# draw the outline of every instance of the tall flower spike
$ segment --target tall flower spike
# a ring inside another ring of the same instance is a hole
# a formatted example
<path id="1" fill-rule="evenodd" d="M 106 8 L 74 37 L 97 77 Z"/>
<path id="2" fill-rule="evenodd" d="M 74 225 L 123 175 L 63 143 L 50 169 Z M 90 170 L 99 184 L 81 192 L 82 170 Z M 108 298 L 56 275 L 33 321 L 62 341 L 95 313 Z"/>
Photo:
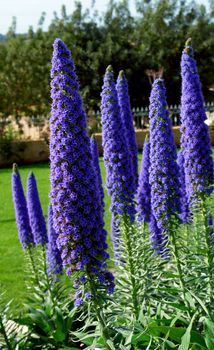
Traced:
<path id="1" fill-rule="evenodd" d="M 211 214 L 209 214 L 207 219 L 208 223 L 207 221 L 209 228 L 210 226 L 209 236 L 211 245 L 213 246 L 214 244 L 214 232 L 213 223 L 213 219 Z"/>
<path id="2" fill-rule="evenodd" d="M 99 160 L 98 147 L 96 139 L 93 137 L 91 137 L 90 142 L 91 151 L 93 164 L 97 180 L 98 187 L 99 191 L 100 201 L 100 206 L 101 204 L 103 215 L 104 213 L 104 209 L 105 205 L 104 200 L 104 192 L 102 183 L 101 170 L 100 172 Z"/>
<path id="3" fill-rule="evenodd" d="M 181 140 L 181 146 L 183 150 L 185 173 L 188 198 L 190 202 L 197 196 L 202 194 L 204 195 L 211 192 L 214 178 L 213 173 L 213 162 L 211 154 L 212 153 L 211 148 L 208 127 L 205 123 L 206 115 L 204 105 L 204 101 L 201 88 L 200 79 L 198 74 L 196 62 L 193 56 L 193 50 L 190 44 L 190 40 L 188 40 L 182 54 L 181 63 L 182 90 L 181 105 L 181 131 L 182 135 Z"/>
<path id="4" fill-rule="evenodd" d="M 150 123 L 150 171 L 149 180 L 151 188 L 151 205 L 152 213 L 156 220 L 158 228 L 160 229 L 162 234 L 170 229 L 170 217 L 177 217 L 180 210 L 180 196 L 178 174 L 178 166 L 176 161 L 177 155 L 171 126 L 171 122 L 167 108 L 165 93 L 164 81 L 161 79 L 156 79 L 153 84 L 150 99 L 149 115 Z"/>
<path id="5" fill-rule="evenodd" d="M 131 109 L 130 99 L 128 89 L 128 84 L 124 71 L 120 71 L 117 79 L 116 90 L 117 88 L 118 99 L 120 110 L 122 120 L 126 131 L 126 135 L 130 152 L 131 162 L 133 174 L 135 185 L 135 190 L 137 189 L 138 181 L 138 149 L 137 145 L 135 132 L 133 122 L 133 115 Z"/>
<path id="6" fill-rule="evenodd" d="M 47 258 L 48 274 L 52 275 L 53 277 L 62 273 L 63 269 L 61 255 L 56 243 L 57 237 L 56 231 L 54 230 L 53 225 L 53 213 L 51 205 L 49 205 L 48 212 L 48 237 L 47 254 Z"/>
<path id="7" fill-rule="evenodd" d="M 155 252 L 163 256 L 161 257 L 167 257 L 168 250 L 166 248 L 167 241 L 167 237 L 165 236 L 164 235 L 160 228 L 158 227 L 157 222 L 154 215 L 152 213 L 150 216 L 149 230 L 150 232 L 150 241 Z"/>
<path id="8" fill-rule="evenodd" d="M 180 187 L 181 199 L 180 197 L 181 205 L 181 209 L 180 218 L 182 223 L 186 223 L 189 221 L 190 217 L 190 213 L 188 201 L 186 186 L 185 179 L 184 160 L 183 153 L 181 150 L 178 155 L 177 161 L 179 168 L 179 173 Z"/>
<path id="9" fill-rule="evenodd" d="M 34 239 L 35 244 L 37 245 L 41 244 L 42 245 L 46 244 L 48 241 L 47 233 L 46 224 L 42 209 L 38 191 L 37 186 L 36 180 L 34 175 L 31 171 L 28 176 L 27 185 L 27 204 L 28 212 L 30 223 L 31 228 Z"/>
<path id="10" fill-rule="evenodd" d="M 16 222 L 18 230 L 20 243 L 21 243 L 23 248 L 25 249 L 30 245 L 34 245 L 33 235 L 32 234 L 29 221 L 27 206 L 26 200 L 21 180 L 20 174 L 18 170 L 18 168 L 16 164 L 13 165 L 12 182 L 12 189 L 13 199 L 16 217 Z"/>
<path id="11" fill-rule="evenodd" d="M 148 139 L 146 138 L 144 142 L 142 160 L 138 186 L 136 199 L 137 203 L 137 215 L 138 221 L 142 222 L 143 221 L 148 222 L 150 221 L 151 211 L 151 188 L 149 183 L 149 179 L 150 157 L 150 143 Z"/>
<path id="12" fill-rule="evenodd" d="M 53 46 L 54 48 L 52 61 L 51 78 L 51 86 L 52 108 L 50 123 L 50 129 L 51 133 L 50 144 L 51 178 L 51 190 L 50 195 L 53 212 L 53 222 L 55 231 L 58 236 L 57 241 L 58 248 L 61 252 L 64 267 L 66 267 L 68 276 L 75 271 L 78 277 L 73 283 L 76 288 L 80 287 L 80 283 L 84 284 L 84 292 L 89 288 L 89 294 L 85 294 L 86 297 L 90 295 L 90 282 L 93 281 L 93 285 L 104 285 L 110 293 L 113 288 L 113 279 L 111 274 L 106 271 L 106 259 L 109 257 L 106 251 L 107 247 L 106 240 L 106 232 L 103 226 L 102 211 L 99 200 L 99 193 L 95 173 L 92 162 L 90 147 L 90 140 L 86 130 L 86 117 L 83 107 L 73 61 L 72 61 L 70 52 L 65 45 L 60 39 L 56 39 Z M 80 305 L 83 301 L 83 291 L 78 291 L 76 298 L 76 306 Z"/>
<path id="13" fill-rule="evenodd" d="M 131 163 L 125 132 L 124 126 L 121 119 L 113 73 L 111 65 L 109 66 L 106 71 L 104 78 L 104 82 L 101 95 L 101 108 L 102 130 L 102 139 L 104 154 L 104 161 L 107 172 L 107 176 L 106 181 L 108 192 L 111 197 L 112 201 L 110 209 L 115 216 L 120 216 L 126 213 L 133 220 L 135 211 L 133 201 L 135 189 L 133 178 Z"/>

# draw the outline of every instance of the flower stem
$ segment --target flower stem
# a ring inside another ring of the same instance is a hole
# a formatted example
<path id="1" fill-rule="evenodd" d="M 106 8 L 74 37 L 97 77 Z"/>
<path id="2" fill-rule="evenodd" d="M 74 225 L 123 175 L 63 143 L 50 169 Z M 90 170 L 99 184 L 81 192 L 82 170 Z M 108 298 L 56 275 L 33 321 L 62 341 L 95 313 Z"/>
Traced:
<path id="1" fill-rule="evenodd" d="M 50 293 L 51 299 L 54 305 L 53 299 L 51 286 L 50 283 L 50 281 L 49 276 L 47 270 L 46 255 L 46 245 L 42 245 L 42 250 L 43 262 L 44 274 L 46 279 L 47 287 L 47 288 Z"/>
<path id="2" fill-rule="evenodd" d="M 33 255 L 32 248 L 31 246 L 28 246 L 27 249 L 28 254 L 30 259 L 32 270 L 33 271 L 35 280 L 38 286 L 40 285 L 39 281 L 38 272 L 36 268 L 34 259 Z"/>
<path id="3" fill-rule="evenodd" d="M 182 291 L 184 303 L 185 303 L 189 311 L 188 310 L 188 314 L 191 318 L 191 309 L 189 303 L 186 299 L 186 289 L 185 282 L 182 269 L 181 262 L 180 263 L 179 249 L 177 245 L 177 241 L 176 238 L 175 233 L 178 227 L 178 222 L 175 226 L 174 224 L 175 227 L 172 227 L 170 231 L 171 231 L 170 233 L 172 245 L 176 266 L 179 278 L 180 286 Z"/>
<path id="4" fill-rule="evenodd" d="M 211 246 L 210 237 L 210 227 L 208 224 L 208 217 L 206 208 L 205 201 L 203 198 L 201 202 L 202 213 L 204 221 L 204 227 L 205 239 L 207 251 L 207 255 L 206 259 L 208 274 L 208 294 L 210 299 L 210 303 L 214 302 L 213 301 L 213 259 L 214 255 L 212 251 L 213 247 Z"/>
<path id="5" fill-rule="evenodd" d="M 108 344 L 107 341 L 111 339 L 110 338 L 108 330 L 103 312 L 102 307 L 99 303 L 99 297 L 96 289 L 94 285 L 94 282 L 91 277 L 89 273 L 88 276 L 88 278 L 92 295 L 92 300 L 95 312 L 100 325 L 101 331 L 102 336 L 106 343 L 106 348 L 107 350 L 111 350 L 111 348 Z"/>
<path id="6" fill-rule="evenodd" d="M 123 221 L 124 225 L 124 229 L 125 241 L 127 249 L 128 259 L 127 265 L 129 269 L 131 285 L 132 285 L 132 298 L 133 308 L 134 314 L 136 319 L 138 319 L 139 313 L 139 307 L 137 297 L 137 287 L 135 275 L 136 273 L 134 264 L 133 249 L 132 245 L 131 236 L 132 236 L 129 231 L 130 224 L 130 220 L 126 217 L 125 216 Z"/>

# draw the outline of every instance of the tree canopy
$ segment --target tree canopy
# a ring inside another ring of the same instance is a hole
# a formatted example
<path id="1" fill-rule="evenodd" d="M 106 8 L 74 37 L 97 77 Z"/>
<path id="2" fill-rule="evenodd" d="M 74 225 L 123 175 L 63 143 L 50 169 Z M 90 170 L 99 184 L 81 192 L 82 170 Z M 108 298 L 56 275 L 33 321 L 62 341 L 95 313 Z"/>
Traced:
<path id="1" fill-rule="evenodd" d="M 121 69 L 125 70 L 128 80 L 132 107 L 148 105 L 148 98 L 151 87 L 147 74 L 148 70 L 163 70 L 163 76 L 166 81 L 168 104 L 180 103 L 180 57 L 185 42 L 188 37 L 192 38 L 206 101 L 213 100 L 213 94 L 208 88 L 214 83 L 214 2 L 211 0 L 209 11 L 204 5 L 200 5 L 194 1 L 190 2 L 183 0 L 136 0 L 136 13 L 134 17 L 130 11 L 128 0 L 115 1 L 110 0 L 106 11 L 101 14 L 93 10 L 83 10 L 80 2 L 75 2 L 75 10 L 69 15 L 63 5 L 60 16 L 56 13 L 46 32 L 43 28 L 46 13 L 42 13 L 37 31 L 30 28 L 26 34 L 17 34 L 15 18 L 5 38 L 1 36 L 0 49 L 0 116 L 5 117 L 12 115 L 19 119 L 21 115 L 31 116 L 33 120 L 39 118 L 45 118 L 49 115 L 50 107 L 49 87 L 52 44 L 56 37 L 60 37 L 70 48 L 74 59 L 81 86 L 81 93 L 87 110 L 99 108 L 102 79 L 106 68 L 110 63 L 113 67 L 116 76 Z"/>

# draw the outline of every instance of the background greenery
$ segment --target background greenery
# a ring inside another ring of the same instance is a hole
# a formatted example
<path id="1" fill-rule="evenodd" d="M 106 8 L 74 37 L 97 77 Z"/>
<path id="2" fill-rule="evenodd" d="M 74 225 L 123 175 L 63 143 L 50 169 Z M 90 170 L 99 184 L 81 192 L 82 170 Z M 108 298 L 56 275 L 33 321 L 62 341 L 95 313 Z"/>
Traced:
<path id="1" fill-rule="evenodd" d="M 116 75 L 120 69 L 125 69 L 128 77 L 132 107 L 147 105 L 150 91 L 150 84 L 145 72 L 148 69 L 164 69 L 168 99 L 169 104 L 180 103 L 180 55 L 185 42 L 188 37 L 192 37 L 206 101 L 213 100 L 213 93 L 209 91 L 208 87 L 213 84 L 214 68 L 214 59 L 213 55 L 214 45 L 214 1 L 210 1 L 211 5 L 210 10 L 194 1 L 176 0 L 156 0 L 136 1 L 137 16 L 133 17 L 130 12 L 128 0 L 115 1 L 110 0 L 106 11 L 102 14 L 88 10 L 84 12 L 80 2 L 76 2 L 75 10 L 68 14 L 63 6 L 60 15 L 56 13 L 47 31 L 42 30 L 46 14 L 41 15 L 39 28 L 35 31 L 30 27 L 28 33 L 20 35 L 16 33 L 16 23 L 15 18 L 6 37 L 0 37 L 0 114 L 3 118 L 1 124 L 7 116 L 12 115 L 19 119 L 21 115 L 31 116 L 32 123 L 36 123 L 38 119 L 46 118 L 49 114 L 50 104 L 49 89 L 52 43 L 56 37 L 60 37 L 71 50 L 81 85 L 81 91 L 87 111 L 91 108 L 99 109 L 102 78 L 107 66 L 112 63 Z"/>

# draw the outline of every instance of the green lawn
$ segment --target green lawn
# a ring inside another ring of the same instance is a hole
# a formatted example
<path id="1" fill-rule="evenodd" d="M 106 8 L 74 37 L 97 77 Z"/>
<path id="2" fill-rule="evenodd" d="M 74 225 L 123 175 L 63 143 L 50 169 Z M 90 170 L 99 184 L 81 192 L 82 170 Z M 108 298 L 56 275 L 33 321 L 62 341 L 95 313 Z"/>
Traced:
<path id="1" fill-rule="evenodd" d="M 11 169 L 0 169 L 0 286 L 6 291 L 8 299 L 13 298 L 17 301 L 21 299 L 25 291 L 24 255 L 20 243 L 19 243 L 15 220 L 15 216 L 12 199 L 11 186 Z M 47 216 L 49 185 L 49 164 L 33 164 L 35 165 L 23 166 L 19 168 L 22 179 L 23 185 L 25 188 L 27 178 L 29 171 L 33 171 L 36 177 L 41 201 L 45 216 Z M 108 232 L 110 227 L 110 214 L 108 208 L 109 208 L 110 200 L 106 193 L 105 198 L 106 206 L 105 221 Z M 105 171 L 102 158 L 100 158 L 100 163 L 103 179 L 105 182 Z"/>

